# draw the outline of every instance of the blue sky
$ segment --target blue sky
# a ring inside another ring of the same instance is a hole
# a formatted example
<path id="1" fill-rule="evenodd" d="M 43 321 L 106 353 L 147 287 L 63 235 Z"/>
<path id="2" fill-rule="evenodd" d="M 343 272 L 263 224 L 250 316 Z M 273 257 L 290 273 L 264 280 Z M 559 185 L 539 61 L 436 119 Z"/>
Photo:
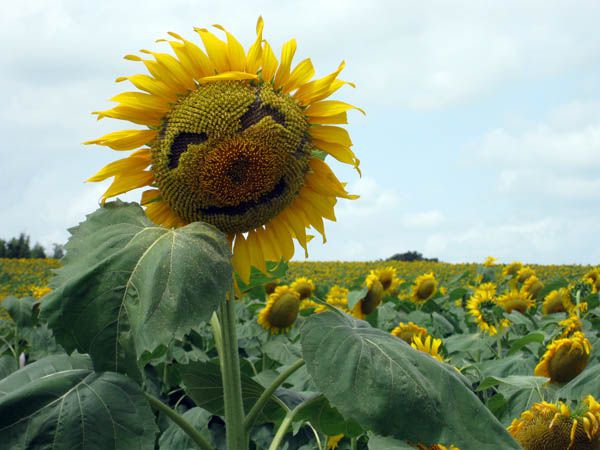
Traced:
<path id="1" fill-rule="evenodd" d="M 113 1 L 95 2 L 30 0 L 17 8 L 5 8 L 0 19 L 0 120 L 1 144 L 0 187 L 3 197 L 0 237 L 9 237 L 23 230 L 45 245 L 66 240 L 67 230 L 95 208 L 105 186 L 81 181 L 118 156 L 108 149 L 80 145 L 84 141 L 121 127 L 117 121 L 96 122 L 89 112 L 108 107 L 107 99 L 123 88 L 113 82 L 117 76 L 142 72 L 140 67 L 121 58 L 124 54 L 161 46 L 153 41 L 172 30 L 194 40 L 193 27 L 222 23 L 244 43 L 252 43 L 256 18 L 262 13 L 266 24 L 265 36 L 276 49 L 291 36 L 298 40 L 297 61 L 311 56 L 319 74 L 329 73 L 343 58 L 347 63 L 343 78 L 356 82 L 358 88 L 345 90 L 340 97 L 364 108 L 368 115 L 352 114 L 349 127 L 364 176 L 332 163 L 353 192 L 361 194 L 360 201 L 341 201 L 337 210 L 338 222 L 328 224 L 328 244 L 312 241 L 310 260 L 372 260 L 413 249 L 449 262 L 479 261 L 491 254 L 503 261 L 599 264 L 600 255 L 600 111 L 600 40 L 596 38 L 600 4 L 595 1 L 331 1 L 257 1 L 253 2 L 147 1 Z"/>

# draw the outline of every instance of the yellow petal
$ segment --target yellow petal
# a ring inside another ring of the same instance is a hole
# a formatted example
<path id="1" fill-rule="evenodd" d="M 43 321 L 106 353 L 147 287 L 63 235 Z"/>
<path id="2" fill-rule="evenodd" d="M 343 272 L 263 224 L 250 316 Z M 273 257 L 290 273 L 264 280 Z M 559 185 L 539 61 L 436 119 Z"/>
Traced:
<path id="1" fill-rule="evenodd" d="M 138 148 L 153 141 L 157 135 L 157 131 L 153 130 L 123 130 L 121 131 L 113 132 L 96 139 L 84 142 L 85 145 L 96 144 L 106 146 L 116 150 L 130 150 Z"/>
<path id="2" fill-rule="evenodd" d="M 263 254 L 261 245 L 258 239 L 258 236 L 255 230 L 248 232 L 247 241 L 248 250 L 250 257 L 251 265 L 255 267 L 264 273 L 266 273 L 266 268 L 265 259 Z"/>
<path id="3" fill-rule="evenodd" d="M 335 126 L 316 126 L 310 128 L 310 133 L 313 138 L 323 141 L 330 142 L 338 144 L 349 147 L 353 145 L 347 130 L 343 128 Z"/>
<path id="4" fill-rule="evenodd" d="M 109 110 L 93 112 L 92 114 L 97 115 L 98 120 L 107 117 L 122 120 L 126 120 L 140 125 L 153 126 L 160 126 L 164 114 L 158 111 L 147 110 L 139 107 L 117 106 Z"/>
<path id="5" fill-rule="evenodd" d="M 249 73 L 256 74 L 260 67 L 262 55 L 262 36 L 264 25 L 263 19 L 260 15 L 257 22 L 256 31 L 257 37 L 254 43 L 250 48 L 248 52 L 247 59 L 247 66 L 246 71 Z"/>
<path id="6" fill-rule="evenodd" d="M 347 116 L 347 112 L 343 112 L 335 115 L 322 117 L 309 117 L 309 123 L 314 124 L 348 124 Z"/>
<path id="7" fill-rule="evenodd" d="M 103 200 L 144 186 L 150 185 L 154 180 L 154 175 L 150 172 L 146 172 L 142 171 L 137 173 L 124 175 L 125 176 L 116 176 L 107 190 L 103 195 Z"/>
<path id="8" fill-rule="evenodd" d="M 233 267 L 244 283 L 250 283 L 251 263 L 247 243 L 243 235 L 240 233 L 235 236 L 232 261 Z"/>
<path id="9" fill-rule="evenodd" d="M 312 142 L 317 148 L 324 151 L 335 158 L 341 162 L 352 165 L 356 168 L 358 168 L 360 162 L 355 156 L 351 149 L 343 145 L 329 142 L 322 141 L 317 139 L 313 139 Z"/>
<path id="10" fill-rule="evenodd" d="M 183 226 L 184 224 L 175 214 L 165 201 L 156 201 L 146 205 L 146 214 L 150 220 L 157 224 L 167 228 L 173 228 Z"/>
<path id="11" fill-rule="evenodd" d="M 200 36 L 204 44 L 208 56 L 218 72 L 224 72 L 232 70 L 229 63 L 228 56 L 228 47 L 226 43 L 218 38 L 216 36 L 206 29 L 195 28 L 195 30 Z"/>
<path id="12" fill-rule="evenodd" d="M 102 181 L 110 177 L 122 175 L 130 175 L 141 172 L 151 163 L 151 155 L 149 149 L 145 149 L 144 152 L 111 162 L 94 175 L 87 180 L 89 182 L 97 182 Z"/>
<path id="13" fill-rule="evenodd" d="M 283 87 L 288 80 L 290 75 L 290 69 L 293 57 L 295 53 L 296 49 L 296 43 L 295 39 L 291 39 L 283 45 L 281 55 L 281 60 L 277 71 L 275 77 L 274 84 L 275 88 L 279 88 Z"/>
<path id="14" fill-rule="evenodd" d="M 147 75 L 132 75 L 134 76 L 120 77 L 116 79 L 117 82 L 121 82 L 127 80 L 131 82 L 134 86 L 155 96 L 161 98 L 166 102 L 171 102 L 175 101 L 177 97 L 176 93 L 166 84 Z"/>
<path id="15" fill-rule="evenodd" d="M 267 230 L 271 232 L 271 239 L 276 241 L 280 251 L 280 255 L 285 261 L 289 261 L 294 256 L 294 246 L 292 238 L 287 227 L 278 216 L 269 223 Z"/>
<path id="16" fill-rule="evenodd" d="M 289 207 L 281 213 L 279 217 L 285 222 L 289 229 L 293 230 L 293 235 L 302 247 L 304 248 L 306 257 L 308 257 L 307 242 L 307 238 L 306 234 L 305 225 L 309 223 L 303 219 L 303 215 L 299 215 L 298 210 L 291 207 Z"/>
<path id="17" fill-rule="evenodd" d="M 182 42 L 168 41 L 171 47 L 177 56 L 181 64 L 191 77 L 196 80 L 200 78 L 214 74 L 214 67 L 205 53 L 194 43 L 183 38 L 177 34 L 169 31 L 170 35 L 180 40 Z"/>
<path id="18" fill-rule="evenodd" d="M 324 226 L 322 218 L 312 207 L 309 202 L 303 196 L 304 189 L 301 189 L 299 198 L 296 199 L 295 206 L 297 208 L 303 212 L 311 226 L 321 234 L 324 243 L 326 242 L 326 238 Z"/>
<path id="19" fill-rule="evenodd" d="M 277 69 L 278 63 L 277 59 L 271 47 L 267 41 L 265 41 L 262 53 L 262 79 L 266 82 L 270 82 L 273 78 Z"/>
<path id="20" fill-rule="evenodd" d="M 327 219 L 332 221 L 336 221 L 333 206 L 335 203 L 332 204 L 327 196 L 323 196 L 314 191 L 307 186 L 305 186 L 303 190 L 303 198 L 307 200 L 310 204 L 313 209 L 317 211 L 320 216 Z"/>
<path id="21" fill-rule="evenodd" d="M 158 64 L 165 68 L 171 79 L 188 90 L 194 90 L 196 87 L 191 75 L 187 72 L 179 61 L 171 55 L 164 53 L 158 53 L 147 50 L 141 50 L 141 52 L 149 54 L 153 56 Z"/>
<path id="22" fill-rule="evenodd" d="M 158 80 L 168 86 L 171 91 L 177 94 L 187 92 L 187 88 L 176 80 L 165 66 L 154 60 L 147 60 L 135 55 L 126 55 L 125 59 L 133 61 L 142 61 L 154 79 Z"/>
<path id="23" fill-rule="evenodd" d="M 217 24 L 212 26 L 226 33 L 228 50 L 227 54 L 231 71 L 245 71 L 246 67 L 246 57 L 244 49 L 240 42 L 230 33 L 222 26 Z"/>
<path id="24" fill-rule="evenodd" d="M 257 237 L 257 242 L 259 242 L 264 257 L 266 261 L 279 261 L 281 258 L 281 252 L 277 243 L 273 238 L 270 232 L 263 228 L 256 229 Z"/>
<path id="25" fill-rule="evenodd" d="M 332 85 L 341 71 L 342 71 L 345 66 L 345 62 L 342 61 L 337 70 L 326 76 L 308 83 L 300 87 L 293 96 L 295 100 L 304 105 L 307 105 L 316 101 L 317 98 L 323 98 L 329 95 Z"/>
<path id="26" fill-rule="evenodd" d="M 306 115 L 310 117 L 320 117 L 336 115 L 340 113 L 345 112 L 352 109 L 356 109 L 365 114 L 364 110 L 344 102 L 335 100 L 325 100 L 315 103 L 311 104 L 305 111 Z"/>
<path id="27" fill-rule="evenodd" d="M 160 199 L 161 195 L 160 190 L 156 189 L 151 189 L 143 192 L 141 198 L 141 205 L 147 205 L 156 201 Z"/>
<path id="28" fill-rule="evenodd" d="M 344 186 L 325 162 L 318 158 L 312 158 L 309 163 L 313 173 L 307 174 L 306 179 L 307 184 L 314 190 L 324 195 L 334 195 L 341 198 L 356 199 L 360 196 L 350 194 L 345 190 Z"/>
<path id="29" fill-rule="evenodd" d="M 121 106 L 143 109 L 150 111 L 156 111 L 162 114 L 166 114 L 170 109 L 170 108 L 167 102 L 160 98 L 149 94 L 137 92 L 123 92 L 111 98 L 110 101 L 119 102 Z"/>
<path id="30" fill-rule="evenodd" d="M 244 72 L 228 71 L 229 72 L 224 72 L 217 75 L 210 76 L 201 78 L 199 81 L 201 84 L 209 82 L 227 80 L 254 80 L 259 79 L 257 75 Z"/>
<path id="31" fill-rule="evenodd" d="M 305 59 L 298 64 L 293 70 L 290 75 L 288 80 L 285 84 L 283 88 L 283 93 L 288 93 L 296 89 L 310 81 L 310 80 L 314 75 L 315 71 L 312 63 L 310 59 Z"/>

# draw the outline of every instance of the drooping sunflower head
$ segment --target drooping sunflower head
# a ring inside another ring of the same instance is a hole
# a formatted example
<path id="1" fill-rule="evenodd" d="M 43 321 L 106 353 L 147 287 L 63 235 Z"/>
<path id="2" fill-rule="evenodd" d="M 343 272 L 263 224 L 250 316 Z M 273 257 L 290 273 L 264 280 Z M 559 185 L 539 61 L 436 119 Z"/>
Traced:
<path id="1" fill-rule="evenodd" d="M 522 315 L 530 308 L 534 307 L 535 303 L 533 299 L 530 294 L 523 290 L 513 289 L 498 297 L 497 301 L 504 310 L 509 313 L 514 310 L 519 311 Z"/>
<path id="2" fill-rule="evenodd" d="M 544 354 L 535 369 L 534 374 L 537 376 L 549 377 L 551 382 L 565 383 L 571 380 L 581 373 L 587 366 L 590 358 L 591 344 L 582 332 L 575 332 L 571 337 L 558 339 L 554 340 L 547 348 Z"/>
<path id="3" fill-rule="evenodd" d="M 542 304 L 542 313 L 547 314 L 562 312 L 567 312 L 571 311 L 574 306 L 571 299 L 571 294 L 567 288 L 560 288 L 560 289 L 552 291 L 546 295 Z"/>
<path id="4" fill-rule="evenodd" d="M 583 280 L 583 281 L 588 283 L 591 285 L 592 289 L 592 293 L 598 293 L 600 290 L 600 268 L 594 268 L 584 275 Z"/>
<path id="5" fill-rule="evenodd" d="M 535 271 L 531 268 L 527 266 L 520 268 L 517 272 L 516 276 L 516 280 L 520 283 L 524 283 L 526 281 L 531 277 L 536 276 L 536 275 Z"/>
<path id="6" fill-rule="evenodd" d="M 508 429 L 509 433 L 523 446 L 524 450 L 596 450 L 600 448 L 600 404 L 591 396 L 587 396 L 574 412 L 564 403 L 553 404 L 546 402 L 536 403 L 528 410 L 522 413 L 520 417 L 513 420 Z"/>
<path id="7" fill-rule="evenodd" d="M 279 284 L 279 280 L 275 280 L 267 283 L 264 286 L 266 294 L 269 295 L 273 293 Z"/>
<path id="8" fill-rule="evenodd" d="M 270 294 L 266 306 L 259 312 L 258 319 L 258 323 L 273 334 L 284 333 L 288 331 L 295 322 L 297 318 L 300 306 L 300 297 L 297 291 L 287 286 L 278 286 L 274 293 Z"/>
<path id="9" fill-rule="evenodd" d="M 412 322 L 405 323 L 401 321 L 391 332 L 391 334 L 403 340 L 409 344 L 413 343 L 412 342 L 413 336 L 421 336 L 423 339 L 428 333 L 426 329 L 417 325 Z"/>
<path id="10" fill-rule="evenodd" d="M 388 266 L 383 268 L 371 270 L 370 275 L 375 275 L 379 280 L 383 287 L 385 293 L 393 293 L 397 288 L 401 281 L 397 276 L 397 269 L 391 266 Z"/>
<path id="11" fill-rule="evenodd" d="M 279 61 L 263 36 L 263 21 L 259 18 L 256 40 L 248 51 L 222 26 L 214 26 L 226 36 L 224 41 L 206 29 L 196 29 L 204 45 L 204 49 L 175 33 L 169 33 L 173 40 L 161 40 L 171 47 L 173 54 L 142 51 L 149 59 L 131 55 L 125 58 L 143 63 L 150 74 L 121 77 L 117 81 L 128 81 L 140 90 L 120 94 L 112 98 L 118 105 L 109 110 L 97 112 L 98 118 L 107 117 L 131 122 L 145 128 L 115 132 L 88 142 L 107 146 L 117 150 L 137 150 L 128 157 L 111 163 L 89 180 L 97 182 L 114 176 L 114 181 L 103 196 L 103 200 L 137 188 L 149 187 L 141 196 L 148 215 L 155 223 L 174 228 L 195 221 L 208 222 L 227 234 L 232 243 L 234 267 L 243 280 L 248 281 L 251 265 L 265 271 L 265 260 L 288 260 L 293 256 L 295 238 L 306 251 L 306 228 L 313 227 L 324 236 L 323 219 L 336 220 L 333 210 L 338 198 L 352 198 L 330 168 L 318 155 L 323 152 L 358 169 L 359 162 L 350 148 L 352 143 L 346 130 L 338 125 L 347 123 L 347 112 L 355 107 L 346 103 L 325 99 L 347 83 L 338 79 L 343 63 L 330 75 L 313 80 L 315 70 L 307 58 L 291 68 L 297 44 L 293 39 L 284 44 Z"/>
<path id="12" fill-rule="evenodd" d="M 559 338 L 563 338 L 571 336 L 574 333 L 578 331 L 582 331 L 583 327 L 583 323 L 577 315 L 571 315 L 566 319 L 559 322 L 559 324 L 563 329 L 559 337 Z"/>
<path id="13" fill-rule="evenodd" d="M 475 291 L 467 302 L 467 309 L 469 313 L 473 318 L 480 329 L 489 335 L 493 336 L 508 327 L 511 323 L 507 319 L 503 317 L 503 309 L 498 302 L 496 295 L 496 286 L 492 283 L 482 283 Z"/>
<path id="14" fill-rule="evenodd" d="M 412 293 L 411 300 L 415 303 L 419 304 L 425 302 L 435 295 L 437 291 L 438 283 L 433 273 L 431 272 L 426 274 L 421 275 L 416 278 L 412 288 Z"/>
<path id="15" fill-rule="evenodd" d="M 315 289 L 315 286 L 312 280 L 305 277 L 298 277 L 291 285 L 292 289 L 294 289 L 299 293 L 301 301 L 310 298 Z"/>
<path id="16" fill-rule="evenodd" d="M 412 338 L 411 347 L 417 350 L 428 354 L 435 359 L 441 362 L 444 362 L 444 359 L 442 355 L 439 350 L 442 344 L 442 339 L 433 338 L 432 336 L 428 335 L 424 337 L 418 334 L 414 334 Z"/>
<path id="17" fill-rule="evenodd" d="M 377 275 L 373 274 L 369 274 L 366 279 L 365 282 L 367 289 L 366 295 L 356 303 L 352 309 L 352 315 L 362 320 L 368 315 L 374 311 L 381 302 L 384 294 L 384 288 Z"/>
<path id="18" fill-rule="evenodd" d="M 521 290 L 525 293 L 531 296 L 532 299 L 536 299 L 538 295 L 544 287 L 544 284 L 540 281 L 538 277 L 534 275 L 528 278 L 522 285 Z"/>
<path id="19" fill-rule="evenodd" d="M 509 264 L 504 267 L 502 272 L 503 276 L 516 276 L 518 272 L 523 266 L 524 265 L 520 262 L 515 261 Z"/>

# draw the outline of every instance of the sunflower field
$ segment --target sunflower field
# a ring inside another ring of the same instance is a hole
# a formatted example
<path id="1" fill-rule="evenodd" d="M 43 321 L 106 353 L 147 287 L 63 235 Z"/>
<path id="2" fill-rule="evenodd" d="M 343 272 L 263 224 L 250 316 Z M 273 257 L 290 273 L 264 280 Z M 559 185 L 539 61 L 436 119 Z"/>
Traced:
<path id="1" fill-rule="evenodd" d="M 453 265 L 438 263 L 289 263 L 297 246 L 307 252 L 315 233 L 325 238 L 325 220 L 334 220 L 338 201 L 359 201 L 334 174 L 334 164 L 347 164 L 362 174 L 346 125 L 349 113 L 364 110 L 330 96 L 353 83 L 338 78 L 346 63 L 319 79 L 309 58 L 292 65 L 297 43 L 290 38 L 277 55 L 264 36 L 264 22 L 258 18 L 255 41 L 247 49 L 223 26 L 196 29 L 201 45 L 172 32 L 156 42 L 170 53 L 148 50 L 124 57 L 148 72 L 116 79 L 135 88 L 112 97 L 116 105 L 94 115 L 126 122 L 128 127 L 86 142 L 130 154 L 105 166 L 87 181 L 113 180 L 102 197 L 102 206 L 71 230 L 62 261 L 0 260 L 0 450 L 192 450 L 280 450 L 600 450 L 599 328 L 600 324 L 600 268 L 572 266 L 530 266 L 517 262 L 500 266 L 491 256 L 482 264 Z M 141 188 L 139 203 L 110 199 Z"/>

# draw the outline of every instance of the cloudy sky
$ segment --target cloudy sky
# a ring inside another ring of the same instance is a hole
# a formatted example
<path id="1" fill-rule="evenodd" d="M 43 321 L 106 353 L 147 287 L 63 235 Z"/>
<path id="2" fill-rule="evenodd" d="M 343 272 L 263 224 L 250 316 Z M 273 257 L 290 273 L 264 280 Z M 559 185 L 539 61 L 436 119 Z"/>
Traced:
<path id="1" fill-rule="evenodd" d="M 534 263 L 600 263 L 600 40 L 596 31 L 600 17 L 600 2 L 593 0 L 422 1 L 418 0 L 242 1 L 124 0 L 99 2 L 26 0 L 17 7 L 4 7 L 0 16 L 0 187 L 2 194 L 0 237 L 7 238 L 24 231 L 45 245 L 67 240 L 67 230 L 96 208 L 105 184 L 87 184 L 82 181 L 117 156 L 105 147 L 84 146 L 80 143 L 120 127 L 118 121 L 97 122 L 89 112 L 109 107 L 107 99 L 119 92 L 115 77 L 141 72 L 141 67 L 121 57 L 144 48 L 157 49 L 156 40 L 172 30 L 194 40 L 193 27 L 222 23 L 245 43 L 252 43 L 257 16 L 265 17 L 267 39 L 277 48 L 290 37 L 298 38 L 297 61 L 311 56 L 319 76 L 331 72 L 343 58 L 347 63 L 343 76 L 358 86 L 343 92 L 340 97 L 366 109 L 367 117 L 352 113 L 349 127 L 362 168 L 363 178 L 342 167 L 334 167 L 362 199 L 341 202 L 337 210 L 338 222 L 328 224 L 328 244 L 312 241 L 311 260 L 371 260 L 414 249 L 449 262 L 478 261 L 491 254 L 503 261 L 518 260 Z"/>

